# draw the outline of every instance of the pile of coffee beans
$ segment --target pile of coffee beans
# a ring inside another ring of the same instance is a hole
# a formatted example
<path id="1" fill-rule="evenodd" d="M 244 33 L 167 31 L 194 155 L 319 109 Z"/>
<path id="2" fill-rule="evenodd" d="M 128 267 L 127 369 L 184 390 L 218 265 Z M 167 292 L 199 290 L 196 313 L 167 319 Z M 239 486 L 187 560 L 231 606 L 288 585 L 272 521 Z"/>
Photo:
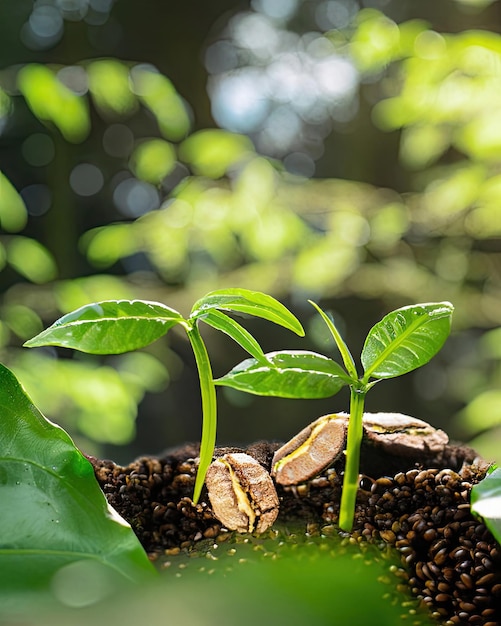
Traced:
<path id="1" fill-rule="evenodd" d="M 359 494 L 353 540 L 375 543 L 383 547 L 392 546 L 400 556 L 401 565 L 396 572 L 401 585 L 405 585 L 439 623 L 448 626 L 467 624 L 494 626 L 501 624 L 501 554 L 497 543 L 484 524 L 471 513 L 469 501 L 472 486 L 485 476 L 485 466 L 476 466 L 470 453 L 466 461 L 462 449 L 451 446 L 448 453 L 430 467 L 408 467 L 392 475 L 364 476 Z M 192 547 L 197 541 L 216 537 L 222 532 L 222 525 L 215 517 L 205 492 L 196 506 L 191 500 L 197 465 L 197 446 L 185 446 L 162 458 L 143 457 L 125 467 L 91 458 L 97 478 L 109 502 L 131 525 L 151 559 Z M 294 520 L 308 528 L 315 527 L 325 534 L 336 532 L 342 483 L 342 467 L 332 467 L 304 484 L 277 488 L 280 504 L 279 523 Z M 244 450 L 234 448 L 217 450 L 219 454 L 242 451 L 252 455 L 269 471 L 276 444 L 260 444 Z"/>

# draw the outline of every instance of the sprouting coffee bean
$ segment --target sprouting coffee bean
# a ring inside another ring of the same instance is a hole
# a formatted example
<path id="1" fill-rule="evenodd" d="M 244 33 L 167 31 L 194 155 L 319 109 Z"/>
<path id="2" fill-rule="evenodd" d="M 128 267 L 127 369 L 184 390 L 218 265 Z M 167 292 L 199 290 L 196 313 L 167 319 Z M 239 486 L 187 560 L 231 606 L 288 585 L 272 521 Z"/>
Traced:
<path id="1" fill-rule="evenodd" d="M 321 417 L 308 426 L 275 452 L 272 463 L 272 475 L 277 483 L 283 485 L 295 485 L 305 481 L 319 473 L 337 459 L 344 452 L 347 429 L 347 416 L 333 414 Z"/>
<path id="2" fill-rule="evenodd" d="M 252 457 L 243 453 L 229 453 L 217 459 L 209 466 L 206 476 L 206 482 L 209 498 L 215 515 L 228 529 L 243 532 L 256 532 L 261 533 L 268 529 L 276 520 L 279 510 L 279 502 L 275 487 L 268 472 Z"/>

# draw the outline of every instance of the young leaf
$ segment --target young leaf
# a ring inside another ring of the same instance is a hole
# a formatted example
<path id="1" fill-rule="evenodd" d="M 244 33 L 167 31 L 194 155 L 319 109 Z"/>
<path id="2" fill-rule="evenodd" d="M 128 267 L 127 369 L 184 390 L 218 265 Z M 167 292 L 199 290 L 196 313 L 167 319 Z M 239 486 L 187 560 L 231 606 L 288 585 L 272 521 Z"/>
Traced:
<path id="1" fill-rule="evenodd" d="M 335 341 L 343 360 L 343 362 L 347 371 L 353 378 L 357 378 L 358 376 L 354 360 L 347 346 L 336 327 L 334 323 L 326 313 L 313 301 L 309 300 L 309 303 L 318 311 L 328 328 Z"/>
<path id="2" fill-rule="evenodd" d="M 401 375 L 411 371 L 427 363 L 442 347 L 450 332 L 453 305 L 448 302 L 419 304 L 405 307 L 396 310 L 387 315 L 371 329 L 366 339 L 362 352 L 361 359 L 364 369 L 364 381 L 368 381 L 369 377 L 382 378 L 389 378 Z"/>
<path id="3" fill-rule="evenodd" d="M 214 328 L 223 332 L 229 336 L 256 359 L 261 360 L 265 359 L 264 354 L 259 344 L 251 334 L 237 322 L 217 309 L 210 309 L 198 318 Z"/>
<path id="4" fill-rule="evenodd" d="M 477 484 L 473 486 L 471 493 L 471 509 L 473 513 L 482 517 L 487 527 L 499 543 L 501 543 L 501 468 L 497 468 L 489 474 L 481 481 Z"/>
<path id="5" fill-rule="evenodd" d="M 196 505 L 200 496 L 208 466 L 212 461 L 216 441 L 217 421 L 217 402 L 215 389 L 209 357 L 204 343 L 199 332 L 196 322 L 189 328 L 188 335 L 195 357 L 199 376 L 202 406 L 202 432 L 200 448 L 200 456 L 194 490 L 193 501 Z"/>
<path id="6" fill-rule="evenodd" d="M 184 318 L 176 311 L 160 303 L 137 300 L 112 300 L 86 305 L 62 317 L 51 326 L 35 337 L 25 343 L 26 348 L 52 345 L 70 348 L 93 354 L 118 354 L 144 347 L 167 333 L 175 324 L 184 323 Z"/>
<path id="7" fill-rule="evenodd" d="M 269 320 L 294 332 L 300 336 L 304 336 L 304 330 L 298 319 L 283 305 L 271 296 L 259 292 L 242 289 L 225 289 L 211 292 L 196 302 L 193 307 L 190 318 L 197 318 L 203 316 L 209 309 L 218 309 L 251 315 Z"/>
<path id="8" fill-rule="evenodd" d="M 323 355 L 306 351 L 283 351 L 269 353 L 265 355 L 267 363 L 256 359 L 248 359 L 242 362 L 224 376 L 214 381 L 216 385 L 226 386 L 257 395 L 290 398 L 326 398 L 334 395 L 344 386 L 353 382 L 339 364 Z"/>
<path id="9" fill-rule="evenodd" d="M 46 420 L 28 398 L 12 373 L 0 364 L 0 411 L 2 422 L 0 433 L 0 566 L 0 606 L 14 594 L 48 589 L 53 575 L 61 568 L 72 563 L 87 561 L 95 564 L 97 568 L 116 574 L 122 579 L 136 580 L 154 571 L 145 553 L 131 528 L 108 504 L 95 478 L 91 464 L 75 447 L 69 436 L 62 429 Z"/>

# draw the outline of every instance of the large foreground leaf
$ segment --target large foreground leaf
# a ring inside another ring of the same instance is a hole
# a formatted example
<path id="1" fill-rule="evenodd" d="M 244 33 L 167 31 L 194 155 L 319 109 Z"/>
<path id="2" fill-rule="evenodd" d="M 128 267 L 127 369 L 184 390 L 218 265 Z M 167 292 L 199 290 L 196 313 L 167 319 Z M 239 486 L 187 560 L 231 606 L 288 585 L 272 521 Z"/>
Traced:
<path id="1" fill-rule="evenodd" d="M 35 347 L 51 345 L 66 347 L 94 354 L 118 354 L 134 350 L 146 346 L 165 334 L 175 325 L 184 321 L 182 316 L 176 311 L 160 303 L 137 300 L 111 300 L 86 305 L 62 317 L 51 326 L 35 337 L 25 343 L 25 347 Z"/>
<path id="2" fill-rule="evenodd" d="M 411 371 L 427 363 L 442 347 L 450 332 L 453 305 L 448 302 L 415 305 L 404 307 L 396 310 L 387 315 L 370 330 L 364 345 L 361 358 L 365 373 L 364 378 L 389 378 L 401 375 Z"/>
<path id="3" fill-rule="evenodd" d="M 145 553 L 129 525 L 110 508 L 95 479 L 91 464 L 75 447 L 69 436 L 60 428 L 46 420 L 31 402 L 12 373 L 0 364 L 0 607 L 14 609 L 19 602 L 25 602 L 27 594 L 44 593 L 50 588 L 52 579 L 61 568 L 88 561 L 96 574 L 98 570 L 122 579 L 136 580 L 153 570 Z"/>
<path id="4" fill-rule="evenodd" d="M 218 385 L 226 386 L 257 395 L 305 399 L 312 398 L 325 398 L 334 395 L 344 386 L 350 383 L 350 379 L 339 364 L 325 356 L 307 351 L 282 351 L 265 354 L 266 361 L 251 359 L 244 360 L 227 374 L 214 382 Z"/>
<path id="5" fill-rule="evenodd" d="M 170 565 L 154 584 L 139 587 L 134 590 L 87 608 L 38 616 L 37 626 L 133 626 L 153 624 L 191 626 L 310 626 L 431 626 L 432 620 L 416 598 L 412 598 L 392 571 L 399 563 L 398 556 L 382 552 L 373 545 L 341 545 L 340 538 L 305 536 L 303 527 L 284 532 L 277 526 L 273 534 L 230 536 L 226 542 L 200 542 L 196 550 L 169 557 Z"/>
<path id="6" fill-rule="evenodd" d="M 482 517 L 486 525 L 498 542 L 501 544 L 501 468 L 497 468 L 472 488 L 471 497 L 471 506 L 472 512 Z"/>

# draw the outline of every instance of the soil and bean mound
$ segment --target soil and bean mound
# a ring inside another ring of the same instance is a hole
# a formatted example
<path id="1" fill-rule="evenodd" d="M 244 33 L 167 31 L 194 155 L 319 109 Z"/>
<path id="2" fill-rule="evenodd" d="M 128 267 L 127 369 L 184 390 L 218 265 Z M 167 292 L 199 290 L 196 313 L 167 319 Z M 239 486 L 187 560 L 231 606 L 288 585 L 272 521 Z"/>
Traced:
<path id="1" fill-rule="evenodd" d="M 438 452 L 421 453 L 414 458 L 408 454 L 389 456 L 365 441 L 362 451 L 362 480 L 358 498 L 355 527 L 351 537 L 355 540 L 393 546 L 400 556 L 401 565 L 396 572 L 398 584 L 409 589 L 442 625 L 471 624 L 493 626 L 501 624 L 501 555 L 497 543 L 484 524 L 472 515 L 469 502 L 471 488 L 485 476 L 486 464 L 477 459 L 475 451 L 463 446 L 447 445 Z M 143 457 L 123 468 L 112 462 L 91 458 L 97 478 L 109 502 L 131 525 L 152 561 L 179 550 L 189 549 L 202 539 L 215 538 L 224 530 L 214 515 L 207 494 L 203 493 L 199 503 L 195 506 L 191 499 L 197 466 L 198 448 L 194 445 L 187 445 L 157 458 Z M 344 462 L 342 458 L 317 476 L 299 485 L 277 487 L 280 504 L 279 522 L 295 521 L 304 525 L 305 531 L 331 535 L 336 532 Z M 215 456 L 245 451 L 270 472 L 272 458 L 279 445 L 263 442 L 245 448 L 218 448 Z"/>

